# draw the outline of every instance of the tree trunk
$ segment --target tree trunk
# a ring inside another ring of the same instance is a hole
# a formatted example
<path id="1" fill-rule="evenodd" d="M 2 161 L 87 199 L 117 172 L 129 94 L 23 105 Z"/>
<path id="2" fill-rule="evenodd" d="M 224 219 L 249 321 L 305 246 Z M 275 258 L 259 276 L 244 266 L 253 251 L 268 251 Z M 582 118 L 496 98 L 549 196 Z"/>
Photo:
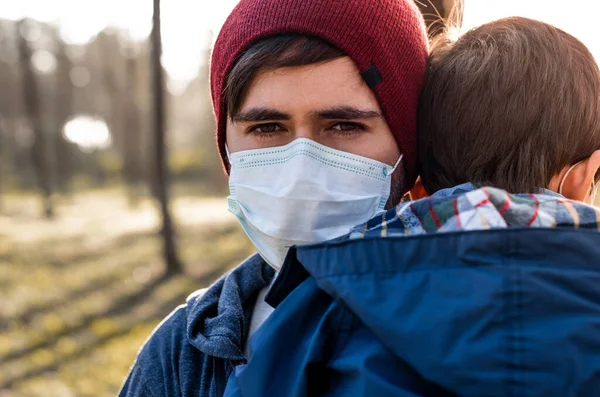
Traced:
<path id="1" fill-rule="evenodd" d="M 54 150 L 54 185 L 55 191 L 65 194 L 70 193 L 70 182 L 73 171 L 72 160 L 73 153 L 70 146 L 62 132 L 65 125 L 73 113 L 73 103 L 74 87 L 70 75 L 73 64 L 67 53 L 67 46 L 60 36 L 57 28 L 53 32 L 52 38 L 56 44 L 56 60 L 57 66 L 54 81 L 54 100 L 52 104 L 52 144 L 47 145 Z"/>
<path id="2" fill-rule="evenodd" d="M 126 58 L 126 79 L 128 86 L 124 93 L 125 125 L 123 137 L 123 178 L 126 182 L 128 194 L 128 199 L 130 207 L 134 207 L 140 204 L 141 160 L 142 153 L 141 140 L 141 131 L 140 109 L 137 96 L 138 90 L 138 60 L 131 48 L 127 48 L 128 54 Z"/>
<path id="3" fill-rule="evenodd" d="M 43 128 L 39 94 L 36 78 L 31 62 L 31 49 L 25 37 L 27 26 L 27 20 L 21 20 L 17 25 L 19 46 L 20 64 L 22 75 L 22 82 L 25 114 L 32 128 L 34 139 L 31 148 L 31 157 L 39 187 L 43 196 L 45 209 L 44 213 L 47 219 L 54 217 L 54 209 L 52 199 L 51 176 L 51 171 L 49 165 L 48 157 L 46 152 L 47 148 L 45 136 Z"/>
<path id="4" fill-rule="evenodd" d="M 71 147 L 62 133 L 64 126 L 73 115 L 74 89 L 70 75 L 73 64 L 67 53 L 66 45 L 56 31 L 54 38 L 58 47 L 57 56 L 57 70 L 55 82 L 55 96 L 57 99 L 54 104 L 54 117 L 55 139 L 54 146 L 56 162 L 56 186 L 57 190 L 64 194 L 70 193 L 70 180 L 72 176 L 72 156 Z"/>
<path id="5" fill-rule="evenodd" d="M 4 121 L 0 115 L 0 214 L 4 213 L 3 212 L 3 205 L 2 196 L 4 183 L 4 179 L 8 173 L 8 169 L 5 169 L 5 160 L 9 164 L 5 157 L 7 153 L 6 144 L 5 142 Z"/>
<path id="6" fill-rule="evenodd" d="M 155 161 L 155 190 L 156 198 L 159 204 L 162 218 L 162 233 L 164 248 L 164 256 L 166 263 L 166 275 L 171 275 L 182 271 L 182 267 L 177 254 L 175 242 L 174 229 L 169 207 L 169 193 L 165 131 L 166 127 L 166 114 L 164 94 L 164 74 L 161 63 L 162 50 L 160 20 L 160 0 L 154 0 L 153 27 L 151 37 L 152 46 L 151 65 L 153 72 L 153 85 L 154 101 L 153 118 Z"/>

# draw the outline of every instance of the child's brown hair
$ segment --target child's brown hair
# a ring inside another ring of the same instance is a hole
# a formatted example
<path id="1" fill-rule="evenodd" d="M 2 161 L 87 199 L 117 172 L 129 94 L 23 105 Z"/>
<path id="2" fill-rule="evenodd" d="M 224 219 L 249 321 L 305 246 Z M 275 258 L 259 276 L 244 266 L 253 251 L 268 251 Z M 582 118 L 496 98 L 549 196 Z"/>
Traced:
<path id="1" fill-rule="evenodd" d="M 425 85 L 420 101 L 418 120 L 419 168 L 424 187 L 430 195 L 439 190 L 468 182 L 481 186 L 495 186 L 513 193 L 533 193 L 548 186 L 552 178 L 564 168 L 588 157 L 596 150 L 600 149 L 600 71 L 597 63 L 585 45 L 572 36 L 549 24 L 525 18 L 513 17 L 489 23 L 468 32 L 454 42 L 446 38 L 437 39 L 432 45 Z"/>

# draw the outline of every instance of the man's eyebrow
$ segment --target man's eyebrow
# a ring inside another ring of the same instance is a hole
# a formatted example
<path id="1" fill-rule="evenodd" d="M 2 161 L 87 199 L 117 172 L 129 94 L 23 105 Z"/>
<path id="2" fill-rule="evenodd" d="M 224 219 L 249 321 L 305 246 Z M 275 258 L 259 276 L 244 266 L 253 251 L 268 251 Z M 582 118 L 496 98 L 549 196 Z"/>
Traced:
<path id="1" fill-rule="evenodd" d="M 314 112 L 314 116 L 315 118 L 331 120 L 349 120 L 358 119 L 381 118 L 383 117 L 380 111 L 372 109 L 360 109 L 355 107 L 349 106 L 338 106 Z"/>
<path id="2" fill-rule="evenodd" d="M 252 122 L 272 120 L 289 120 L 292 118 L 289 114 L 279 111 L 275 109 L 267 108 L 251 108 L 243 112 L 233 115 L 232 120 L 234 122 Z"/>

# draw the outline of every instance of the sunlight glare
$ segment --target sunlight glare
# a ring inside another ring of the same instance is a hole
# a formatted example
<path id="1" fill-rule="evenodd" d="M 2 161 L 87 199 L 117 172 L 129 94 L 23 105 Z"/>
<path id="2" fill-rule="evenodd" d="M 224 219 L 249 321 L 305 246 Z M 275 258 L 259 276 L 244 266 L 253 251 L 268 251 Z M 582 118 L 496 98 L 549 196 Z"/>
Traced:
<path id="1" fill-rule="evenodd" d="M 487 0 L 464 0 L 465 2 L 462 32 L 490 21 L 511 16 L 520 16 L 538 20 L 552 24 L 581 40 L 590 50 L 599 61 L 600 57 L 600 36 L 597 31 L 597 25 L 593 20 L 600 12 L 600 3 L 596 0 L 572 0 L 568 2 L 563 0 L 505 0 L 492 2 Z"/>
<path id="2" fill-rule="evenodd" d="M 107 124 L 101 119 L 88 116 L 79 115 L 72 119 L 65 124 L 63 131 L 65 138 L 71 142 L 76 144 L 79 148 L 85 152 L 91 152 L 95 150 L 99 150 L 106 149 L 112 145 L 112 138 Z"/>
<path id="3" fill-rule="evenodd" d="M 126 30 L 126 37 L 140 42 L 149 36 L 152 25 L 152 2 L 147 0 L 89 0 L 83 1 L 61 0 L 19 0 L 5 2 L 0 9 L 0 18 L 15 20 L 27 17 L 40 21 L 56 23 L 60 28 L 61 36 L 68 44 L 85 44 L 107 26 L 114 26 Z M 238 0 L 219 0 L 209 1 L 187 0 L 163 0 L 161 5 L 163 50 L 163 63 L 170 77 L 180 83 L 186 83 L 196 77 L 201 66 L 207 62 L 207 50 L 213 37 L 209 32 L 217 32 Z"/>
<path id="4" fill-rule="evenodd" d="M 55 71 L 57 66 L 57 62 L 55 56 L 51 52 L 44 50 L 38 50 L 33 53 L 31 60 L 32 64 L 36 70 L 43 74 L 50 74 Z"/>

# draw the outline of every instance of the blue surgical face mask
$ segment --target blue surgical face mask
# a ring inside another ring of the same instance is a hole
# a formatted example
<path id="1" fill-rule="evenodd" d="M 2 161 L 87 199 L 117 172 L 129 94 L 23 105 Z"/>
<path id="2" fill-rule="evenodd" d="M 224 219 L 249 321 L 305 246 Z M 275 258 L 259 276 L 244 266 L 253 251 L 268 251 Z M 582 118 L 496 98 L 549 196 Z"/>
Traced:
<path id="1" fill-rule="evenodd" d="M 248 236 L 266 262 L 277 270 L 281 267 L 290 246 L 324 241 L 344 235 L 354 226 L 364 222 L 383 210 L 390 194 L 392 174 L 401 160 L 401 156 L 393 167 L 383 163 L 353 154 L 332 149 L 302 137 L 285 146 L 237 152 L 229 155 L 231 166 L 229 184 L 230 188 L 229 209 L 237 217 Z"/>

